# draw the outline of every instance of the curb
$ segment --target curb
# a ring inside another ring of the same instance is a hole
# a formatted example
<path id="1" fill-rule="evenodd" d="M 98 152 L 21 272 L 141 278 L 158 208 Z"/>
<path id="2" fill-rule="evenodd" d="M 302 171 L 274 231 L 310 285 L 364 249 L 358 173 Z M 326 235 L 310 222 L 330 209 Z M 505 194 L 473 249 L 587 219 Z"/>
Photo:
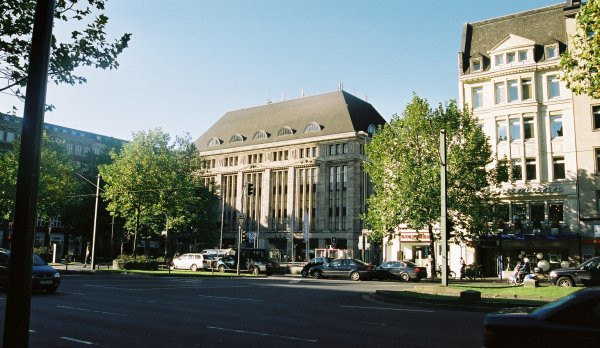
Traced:
<path id="1" fill-rule="evenodd" d="M 370 296 L 375 299 L 383 302 L 395 304 L 412 305 L 431 307 L 443 309 L 468 311 L 477 312 L 494 312 L 505 308 L 526 307 L 538 307 L 542 304 L 532 302 L 528 303 L 506 302 L 469 301 L 458 298 L 450 300 L 451 299 L 433 299 L 422 297 L 417 297 L 400 295 L 396 293 L 393 294 L 385 290 L 377 290 Z"/>

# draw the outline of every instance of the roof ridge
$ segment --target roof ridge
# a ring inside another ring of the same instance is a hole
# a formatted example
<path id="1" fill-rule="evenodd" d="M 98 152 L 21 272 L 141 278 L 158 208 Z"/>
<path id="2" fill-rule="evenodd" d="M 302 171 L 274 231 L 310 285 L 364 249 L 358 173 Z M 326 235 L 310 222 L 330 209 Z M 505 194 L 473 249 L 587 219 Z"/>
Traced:
<path id="1" fill-rule="evenodd" d="M 526 16 L 557 9 L 558 8 L 564 8 L 565 4 L 563 2 L 558 4 L 550 5 L 538 8 L 510 14 L 492 18 L 474 22 L 467 22 L 467 24 L 474 26 L 480 26 L 500 21 L 512 19 L 512 18 Z"/>

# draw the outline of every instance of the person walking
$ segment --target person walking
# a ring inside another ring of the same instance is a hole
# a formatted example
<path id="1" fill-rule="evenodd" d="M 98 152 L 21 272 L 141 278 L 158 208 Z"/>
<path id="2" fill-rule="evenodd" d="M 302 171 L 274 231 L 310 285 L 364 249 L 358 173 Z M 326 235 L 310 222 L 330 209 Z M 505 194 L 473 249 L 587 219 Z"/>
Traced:
<path id="1" fill-rule="evenodd" d="M 462 257 L 460 259 L 460 266 L 461 264 L 460 271 L 460 278 L 461 280 L 466 277 L 466 263 Z"/>

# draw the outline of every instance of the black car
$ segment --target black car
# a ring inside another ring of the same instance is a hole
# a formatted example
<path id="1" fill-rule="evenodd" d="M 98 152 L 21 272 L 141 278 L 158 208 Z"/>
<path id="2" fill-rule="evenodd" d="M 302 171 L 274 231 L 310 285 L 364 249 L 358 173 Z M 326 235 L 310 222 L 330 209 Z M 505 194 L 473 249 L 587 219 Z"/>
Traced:
<path id="1" fill-rule="evenodd" d="M 311 259 L 309 262 L 304 265 L 301 271 L 301 276 L 305 278 L 309 276 L 309 272 L 312 267 L 317 266 L 319 266 L 330 262 L 334 259 L 327 257 L 318 257 Z"/>
<path id="2" fill-rule="evenodd" d="M 273 260 L 268 257 L 268 250 L 264 249 L 241 249 L 240 254 L 240 271 L 248 272 L 254 274 L 258 274 L 262 273 L 268 276 L 279 270 L 279 265 Z M 223 257 L 217 261 L 216 266 L 219 271 L 223 273 L 229 270 L 237 270 L 237 255 L 229 255 Z"/>
<path id="3" fill-rule="evenodd" d="M 372 279 L 375 274 L 374 267 L 360 260 L 354 259 L 337 259 L 325 264 L 313 267 L 308 271 L 311 275 L 317 278 L 349 278 L 352 280 L 356 281 L 364 279 Z"/>
<path id="4" fill-rule="evenodd" d="M 38 255 L 34 253 L 33 257 L 32 278 L 32 289 L 37 290 L 44 290 L 51 293 L 55 292 L 59 286 L 61 281 L 60 274 L 55 269 L 50 266 Z M 8 280 L 10 256 L 10 251 L 5 249 L 0 249 L 0 286 L 4 288 L 8 285 Z"/>
<path id="5" fill-rule="evenodd" d="M 563 268 L 552 270 L 549 275 L 549 280 L 552 284 L 565 287 L 571 287 L 577 284 L 590 285 L 600 285 L 600 257 L 595 257 L 586 261 L 577 267 Z"/>
<path id="6" fill-rule="evenodd" d="M 600 287 L 593 287 L 579 291 L 538 308 L 515 308 L 501 312 L 487 315 L 484 321 L 484 339 L 485 347 L 551 347 L 595 347 L 600 341 Z"/>
<path id="7" fill-rule="evenodd" d="M 423 278 L 427 278 L 427 271 L 425 267 L 421 267 L 409 261 L 388 261 L 381 264 L 377 269 L 381 275 L 381 278 L 386 278 L 399 279 L 406 282 L 411 280 L 418 281 Z"/>

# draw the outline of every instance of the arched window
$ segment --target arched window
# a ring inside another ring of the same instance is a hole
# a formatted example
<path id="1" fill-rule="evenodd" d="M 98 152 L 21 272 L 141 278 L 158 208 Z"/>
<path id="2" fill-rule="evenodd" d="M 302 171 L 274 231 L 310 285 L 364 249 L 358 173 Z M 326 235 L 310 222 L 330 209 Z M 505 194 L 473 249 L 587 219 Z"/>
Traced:
<path id="1" fill-rule="evenodd" d="M 243 142 L 244 140 L 244 139 L 241 134 L 236 134 L 231 137 L 229 142 L 232 143 L 239 142 Z"/>
<path id="2" fill-rule="evenodd" d="M 265 139 L 268 138 L 268 134 L 263 130 L 258 130 L 254 135 L 252 139 L 253 140 Z"/>
<path id="3" fill-rule="evenodd" d="M 278 133 L 278 137 L 279 136 L 291 135 L 295 133 L 293 131 L 290 127 L 286 126 L 279 129 Z"/>
<path id="4" fill-rule="evenodd" d="M 316 132 L 317 132 L 321 131 L 321 127 L 318 123 L 314 122 L 312 122 L 307 125 L 306 126 L 304 130 L 305 133 Z"/>
<path id="5" fill-rule="evenodd" d="M 373 124 L 369 124 L 367 131 L 370 136 L 373 136 L 376 132 L 376 128 Z"/>
<path id="6" fill-rule="evenodd" d="M 218 138 L 214 137 L 210 139 L 208 143 L 208 147 L 218 146 L 222 143 L 221 142 Z"/>

